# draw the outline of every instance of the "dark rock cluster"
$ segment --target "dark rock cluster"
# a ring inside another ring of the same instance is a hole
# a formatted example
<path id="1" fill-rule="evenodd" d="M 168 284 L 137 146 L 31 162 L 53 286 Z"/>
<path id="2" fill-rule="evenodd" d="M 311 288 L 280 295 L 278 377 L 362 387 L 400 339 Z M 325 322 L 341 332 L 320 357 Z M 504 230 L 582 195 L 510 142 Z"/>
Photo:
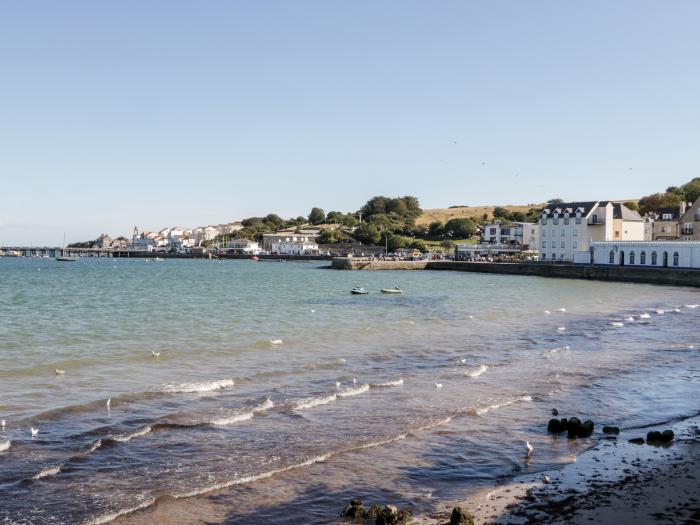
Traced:
<path id="1" fill-rule="evenodd" d="M 582 422 L 576 417 L 558 419 L 554 418 L 549 421 L 547 429 L 549 432 L 558 434 L 566 431 L 568 438 L 583 438 L 590 437 L 593 433 L 594 429 L 594 425 L 593 421 L 589 420 Z"/>
<path id="2" fill-rule="evenodd" d="M 407 508 L 399 509 L 392 505 L 386 505 L 382 507 L 376 504 L 371 505 L 369 509 L 365 510 L 364 506 L 360 500 L 350 500 L 340 516 L 358 522 L 372 521 L 376 525 L 400 525 L 409 523 L 413 517 L 411 510 Z"/>

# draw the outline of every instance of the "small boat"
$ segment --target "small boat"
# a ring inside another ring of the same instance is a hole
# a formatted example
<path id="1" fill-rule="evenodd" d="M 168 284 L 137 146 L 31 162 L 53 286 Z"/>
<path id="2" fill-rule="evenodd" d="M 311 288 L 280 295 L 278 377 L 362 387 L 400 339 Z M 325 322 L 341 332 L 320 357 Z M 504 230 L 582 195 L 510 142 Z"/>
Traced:
<path id="1" fill-rule="evenodd" d="M 165 260 L 164 258 L 158 257 L 156 256 L 154 260 L 156 262 L 164 262 Z"/>
<path id="2" fill-rule="evenodd" d="M 253 261 L 258 261 L 260 260 L 259 257 L 255 256 L 254 256 L 250 259 Z"/>
<path id="3" fill-rule="evenodd" d="M 73 257 L 61 256 L 57 256 L 55 259 L 56 261 L 61 262 L 76 262 L 77 260 L 77 258 Z"/>
<path id="4" fill-rule="evenodd" d="M 386 294 L 401 294 L 404 292 L 397 285 L 395 288 L 383 289 L 381 289 L 381 293 Z"/>
<path id="5" fill-rule="evenodd" d="M 54 259 L 58 262 L 76 262 L 78 258 L 67 256 L 65 254 L 65 232 L 64 234 L 63 245 L 61 251 L 61 255 L 57 255 Z"/>
<path id="6" fill-rule="evenodd" d="M 351 289 L 350 293 L 356 295 L 366 295 L 369 293 L 365 288 L 356 286 Z"/>

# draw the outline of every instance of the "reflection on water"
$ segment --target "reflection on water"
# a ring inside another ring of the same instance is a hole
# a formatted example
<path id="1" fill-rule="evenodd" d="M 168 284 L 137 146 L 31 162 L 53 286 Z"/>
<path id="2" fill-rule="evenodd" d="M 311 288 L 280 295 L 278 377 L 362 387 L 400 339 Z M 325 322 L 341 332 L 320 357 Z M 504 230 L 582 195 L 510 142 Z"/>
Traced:
<path id="1" fill-rule="evenodd" d="M 8 421 L 0 437 L 0 515 L 5 521 L 43 523 L 154 522 L 331 523 L 348 497 L 410 505 L 417 511 L 428 511 L 437 499 L 458 497 L 500 478 L 553 465 L 588 445 L 547 436 L 543 431 L 553 406 L 563 413 L 627 427 L 697 413 L 699 309 L 684 306 L 697 304 L 698 291 L 653 286 L 442 272 L 350 272 L 322 270 L 309 263 L 257 264 L 247 261 L 170 261 L 156 266 L 141 260 L 90 260 L 62 266 L 51 260 L 0 259 L 0 384 L 0 417 Z M 536 447 L 531 461 L 523 461 L 522 445 L 527 439 Z M 399 283 L 404 295 L 381 295 L 378 289 Z M 373 292 L 368 296 L 351 296 L 348 289 L 357 284 Z M 33 439 L 28 427 L 40 428 Z"/>

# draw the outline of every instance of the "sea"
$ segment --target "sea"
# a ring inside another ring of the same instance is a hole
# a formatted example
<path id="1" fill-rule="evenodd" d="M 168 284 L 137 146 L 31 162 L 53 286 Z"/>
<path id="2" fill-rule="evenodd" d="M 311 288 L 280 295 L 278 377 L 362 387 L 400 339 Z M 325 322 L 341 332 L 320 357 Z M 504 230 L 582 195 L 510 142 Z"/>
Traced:
<path id="1" fill-rule="evenodd" d="M 598 441 L 603 424 L 632 429 L 698 415 L 700 407 L 700 290 L 688 288 L 440 271 L 339 271 L 326 268 L 327 262 L 220 260 L 81 259 L 74 263 L 37 258 L 0 258 L 0 420 L 0 524 L 89 524 L 214 523 L 237 524 L 335 524 L 348 499 L 410 507 L 417 514 L 432 512 L 439 502 L 462 497 L 517 476 L 566 464 Z M 553 408 L 562 416 L 594 420 L 597 432 L 589 439 L 571 440 L 545 432 Z M 398 286 L 402 295 L 384 295 L 379 289 Z M 370 293 L 359 297 L 348 292 L 356 284 Z M 525 441 L 535 447 L 530 459 L 525 457 Z"/>

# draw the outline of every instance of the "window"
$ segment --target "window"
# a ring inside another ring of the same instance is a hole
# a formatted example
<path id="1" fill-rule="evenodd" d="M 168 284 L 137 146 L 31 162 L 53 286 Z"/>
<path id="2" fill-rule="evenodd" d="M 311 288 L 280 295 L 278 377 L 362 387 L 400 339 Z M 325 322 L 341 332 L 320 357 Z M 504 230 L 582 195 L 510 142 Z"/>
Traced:
<path id="1" fill-rule="evenodd" d="M 691 223 L 684 223 L 682 226 L 682 233 L 685 234 L 689 234 L 687 235 L 693 234 L 693 224 Z"/>
<path id="2" fill-rule="evenodd" d="M 575 220 L 576 224 L 581 224 L 581 212 L 579 211 L 578 210 L 576 214 L 576 218 Z"/>
<path id="3" fill-rule="evenodd" d="M 651 255 L 651 264 L 653 265 L 657 265 L 657 252 L 653 251 Z"/>
<path id="4" fill-rule="evenodd" d="M 578 236 L 578 231 L 577 229 L 573 229 L 573 235 L 574 237 Z"/>
<path id="5" fill-rule="evenodd" d="M 599 223 L 598 216 L 597 214 L 593 214 L 592 217 L 592 224 L 597 224 Z"/>
<path id="6" fill-rule="evenodd" d="M 546 253 L 543 252 L 542 255 L 542 259 L 545 260 L 547 258 Z"/>
<path id="7" fill-rule="evenodd" d="M 615 259 L 615 255 L 613 250 L 612 249 L 609 253 L 609 262 L 610 264 L 614 264 Z"/>
<path id="8" fill-rule="evenodd" d="M 662 216 L 662 220 L 667 221 L 673 220 L 672 219 L 672 215 L 668 213 L 664 213 Z"/>
<path id="9" fill-rule="evenodd" d="M 577 240 L 573 240 L 573 248 L 575 251 L 578 247 Z"/>
<path id="10" fill-rule="evenodd" d="M 640 254 L 640 263 L 641 265 L 645 265 L 646 263 L 646 252 L 644 251 L 643 250 Z"/>
<path id="11" fill-rule="evenodd" d="M 543 213 L 541 217 L 541 221 L 540 221 L 542 225 L 546 225 L 547 223 L 547 217 L 546 213 Z"/>
<path id="12" fill-rule="evenodd" d="M 631 251 L 629 255 L 629 263 L 630 265 L 634 265 L 635 263 L 635 252 L 633 251 Z"/>
<path id="13" fill-rule="evenodd" d="M 567 225 L 569 224 L 569 213 L 565 213 L 564 216 L 564 224 Z"/>
<path id="14" fill-rule="evenodd" d="M 563 260 L 565 259 L 565 254 L 563 253 L 561 254 L 560 255 L 560 259 Z"/>
<path id="15" fill-rule="evenodd" d="M 673 266 L 679 266 L 679 254 L 678 252 L 674 252 L 673 257 Z"/>
<path id="16" fill-rule="evenodd" d="M 551 242 L 551 246 L 552 248 L 556 248 L 556 241 L 554 240 L 552 241 Z"/>
<path id="17" fill-rule="evenodd" d="M 565 247 L 566 243 L 565 240 L 562 240 L 561 243 L 561 248 L 564 249 L 565 249 L 566 245 Z"/>
<path id="18" fill-rule="evenodd" d="M 545 229 L 543 229 L 542 232 L 542 237 L 546 237 L 547 230 Z"/>
<path id="19" fill-rule="evenodd" d="M 542 240 L 542 248 L 545 249 L 546 249 L 547 245 L 547 241 L 546 240 Z"/>
<path id="20" fill-rule="evenodd" d="M 553 253 L 551 255 L 552 260 L 556 260 L 556 255 L 557 254 Z"/>
<path id="21" fill-rule="evenodd" d="M 562 228 L 561 231 L 561 235 L 563 238 L 566 234 L 566 230 Z"/>
<path id="22" fill-rule="evenodd" d="M 553 215 L 553 224 L 557 225 L 558 223 L 558 213 L 555 212 Z"/>

